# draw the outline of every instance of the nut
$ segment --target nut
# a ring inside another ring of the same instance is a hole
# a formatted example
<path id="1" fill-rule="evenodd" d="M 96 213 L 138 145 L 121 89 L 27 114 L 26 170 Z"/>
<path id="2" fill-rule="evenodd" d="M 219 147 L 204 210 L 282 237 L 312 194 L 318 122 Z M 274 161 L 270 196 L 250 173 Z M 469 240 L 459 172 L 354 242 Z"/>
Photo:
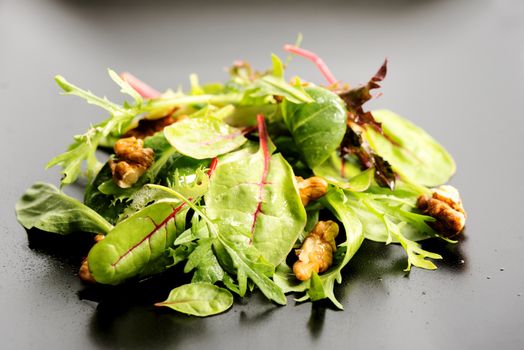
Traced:
<path id="1" fill-rule="evenodd" d="M 304 241 L 301 248 L 296 250 L 298 260 L 293 266 L 293 272 L 298 279 L 304 281 L 310 279 L 313 272 L 317 273 L 321 273 L 329 269 L 333 261 L 333 254 L 336 250 L 336 246 L 335 239 L 339 231 L 338 225 L 334 222 L 330 220 L 328 221 L 319 221 L 313 229 L 308 235 Z"/>
<path id="2" fill-rule="evenodd" d="M 455 187 L 448 185 L 444 185 L 434 190 L 431 197 L 425 196 L 420 196 L 417 201 L 417 206 L 423 213 L 436 219 L 436 221 L 428 224 L 443 236 L 446 237 L 451 237 L 457 235 L 463 230 L 466 221 L 467 215 L 463 207 L 461 199 L 458 191 Z"/>
<path id="3" fill-rule="evenodd" d="M 308 205 L 311 201 L 314 201 L 325 195 L 327 192 L 328 185 L 327 181 L 320 177 L 316 176 L 305 179 L 299 176 L 296 177 L 299 191 L 302 203 L 304 207 Z"/>
<path id="4" fill-rule="evenodd" d="M 88 261 L 86 257 L 82 262 L 82 263 L 79 270 L 79 276 L 82 281 L 89 283 L 96 283 L 96 281 L 90 272 L 88 265 Z"/>
<path id="5" fill-rule="evenodd" d="M 109 164 L 113 174 L 113 178 L 117 185 L 122 188 L 129 188 L 144 174 L 154 161 L 154 151 L 149 148 L 143 148 L 143 140 L 132 137 L 119 139 L 115 144 L 114 149 L 117 159 L 113 160 L 110 160 Z"/>

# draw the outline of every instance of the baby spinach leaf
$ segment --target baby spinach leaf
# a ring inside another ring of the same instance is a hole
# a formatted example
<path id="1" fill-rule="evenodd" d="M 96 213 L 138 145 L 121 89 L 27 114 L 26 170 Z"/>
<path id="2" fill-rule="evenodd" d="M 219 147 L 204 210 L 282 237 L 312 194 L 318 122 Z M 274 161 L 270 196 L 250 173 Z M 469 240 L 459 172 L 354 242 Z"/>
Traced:
<path id="1" fill-rule="evenodd" d="M 177 234 L 183 231 L 185 224 L 185 216 L 188 206 L 178 201 L 167 201 L 158 202 L 146 207 L 118 224 L 107 235 L 105 239 L 95 244 L 89 253 L 88 258 L 89 268 L 95 280 L 100 283 L 107 284 L 117 284 L 137 275 L 151 262 L 162 255 L 173 243 Z"/>
<path id="2" fill-rule="evenodd" d="M 18 221 L 26 228 L 30 229 L 34 227 L 44 231 L 65 235 L 77 231 L 83 231 L 97 233 L 107 233 L 114 227 L 95 211 L 73 198 L 65 194 L 52 185 L 44 183 L 35 183 L 26 191 L 16 204 L 15 208 Z"/>
<path id="3" fill-rule="evenodd" d="M 233 296 L 228 290 L 221 288 L 209 283 L 191 283 L 173 289 L 165 301 L 155 304 L 155 306 L 168 307 L 176 311 L 190 315 L 203 317 L 222 313 L 231 307 L 233 303 Z"/>
<path id="4" fill-rule="evenodd" d="M 259 151 L 254 154 L 246 152 L 233 154 L 219 162 L 211 180 L 209 190 L 205 197 L 207 212 L 212 219 L 220 219 L 231 226 L 240 227 L 268 262 L 276 266 L 283 261 L 291 249 L 298 236 L 302 231 L 306 221 L 306 215 L 296 187 L 292 168 L 280 154 L 270 156 L 268 148 L 268 138 L 263 118 L 259 125 L 260 143 Z"/>
<path id="5" fill-rule="evenodd" d="M 451 155 L 426 132 L 405 119 L 390 111 L 384 110 L 373 111 L 374 118 L 381 123 L 384 136 L 372 127 L 367 127 L 362 135 L 367 141 L 372 149 L 392 165 L 393 169 L 407 179 L 426 186 L 436 186 L 446 182 L 454 174 L 456 167 Z"/>
<path id="6" fill-rule="evenodd" d="M 314 168 L 318 166 L 328 159 L 333 152 L 338 148 L 344 136 L 346 128 L 347 112 L 341 99 L 335 94 L 326 89 L 319 87 L 306 87 L 305 91 L 316 101 L 308 104 L 296 104 L 291 101 L 284 101 L 283 106 L 283 115 L 285 123 L 301 153 L 310 168 Z"/>
<path id="7" fill-rule="evenodd" d="M 207 117 L 188 118 L 173 124 L 164 129 L 164 134 L 166 138 L 175 149 L 179 152 L 190 157 L 198 159 L 212 158 L 222 154 L 230 152 L 236 149 L 248 140 L 243 136 L 245 131 L 241 129 L 230 126 L 220 119 L 212 116 L 206 116 Z"/>

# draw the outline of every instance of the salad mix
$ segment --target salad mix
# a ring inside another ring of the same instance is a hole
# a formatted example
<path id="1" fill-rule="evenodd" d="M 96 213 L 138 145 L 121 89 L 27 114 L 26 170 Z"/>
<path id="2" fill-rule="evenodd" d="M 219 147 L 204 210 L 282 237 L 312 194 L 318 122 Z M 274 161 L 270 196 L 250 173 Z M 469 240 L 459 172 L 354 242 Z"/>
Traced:
<path id="1" fill-rule="evenodd" d="M 412 267 L 435 269 L 434 260 L 442 257 L 421 248 L 418 241 L 431 238 L 449 240 L 463 230 L 466 217 L 457 189 L 445 184 L 455 171 L 455 163 L 446 150 L 424 131 L 407 120 L 388 110 L 368 111 L 365 106 L 386 76 L 387 60 L 364 86 L 351 87 L 337 80 L 318 56 L 296 45 L 285 45 L 286 52 L 312 60 L 326 80 L 325 86 L 295 78 L 284 79 L 286 64 L 272 54 L 272 68 L 263 72 L 255 71 L 246 61 L 235 62 L 225 83 L 201 84 L 196 74 L 190 76 L 190 91 L 158 91 L 128 73 L 118 74 L 109 69 L 110 76 L 130 100 L 120 105 L 75 86 L 59 75 L 55 80 L 66 95 L 75 95 L 105 110 L 110 116 L 75 138 L 67 151 L 50 160 L 47 167 L 60 166 L 62 170 L 61 189 L 85 176 L 88 180 L 83 201 L 78 201 L 51 184 L 36 183 L 25 192 L 16 205 L 17 218 L 23 226 L 62 235 L 93 234 L 94 243 L 78 274 L 86 282 L 114 285 L 155 275 L 177 265 L 183 265 L 183 272 L 191 276 L 191 283 L 175 287 L 166 299 L 155 305 L 198 316 L 215 315 L 231 307 L 234 294 L 241 296 L 257 288 L 271 301 L 285 305 L 287 293 L 296 293 L 299 301 L 328 299 L 339 308 L 344 308 L 334 295 L 334 286 L 342 280 L 341 272 L 366 239 L 387 244 L 398 243 L 407 253 L 406 272 Z M 98 149 L 112 153 L 103 164 L 97 158 Z"/>

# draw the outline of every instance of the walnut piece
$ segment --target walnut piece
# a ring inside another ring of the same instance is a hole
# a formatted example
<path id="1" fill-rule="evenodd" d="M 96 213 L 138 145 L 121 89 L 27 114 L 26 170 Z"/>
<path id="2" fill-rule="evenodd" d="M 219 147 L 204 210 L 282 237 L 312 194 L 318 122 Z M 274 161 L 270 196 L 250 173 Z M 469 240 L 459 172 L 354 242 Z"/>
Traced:
<path id="1" fill-rule="evenodd" d="M 114 149 L 117 159 L 113 160 L 110 160 L 109 164 L 111 168 L 114 180 L 119 187 L 124 188 L 129 188 L 144 174 L 154 161 L 154 151 L 149 148 L 143 148 L 143 140 L 132 137 L 119 139 L 115 144 Z"/>
<path id="2" fill-rule="evenodd" d="M 313 272 L 317 273 L 321 273 L 327 270 L 332 265 L 333 255 L 336 249 L 335 239 L 338 234 L 339 230 L 338 224 L 330 220 L 328 221 L 319 221 L 313 229 L 308 235 L 304 241 L 301 248 L 296 250 L 298 259 L 293 266 L 293 271 L 298 280 L 305 281 L 310 279 Z"/>
<path id="3" fill-rule="evenodd" d="M 417 201 L 417 206 L 423 213 L 436 219 L 436 221 L 428 224 L 431 226 L 444 237 L 451 237 L 457 235 L 463 230 L 466 221 L 467 215 L 463 207 L 461 199 L 458 191 L 455 187 L 448 185 L 444 185 L 434 190 L 431 197 L 425 196 L 420 196 Z"/>
<path id="4" fill-rule="evenodd" d="M 320 177 L 316 176 L 305 179 L 299 176 L 296 176 L 299 191 L 302 203 L 304 207 L 308 205 L 311 201 L 314 201 L 325 195 L 327 191 L 328 185 L 327 181 Z"/>
<path id="5" fill-rule="evenodd" d="M 79 276 L 82 281 L 89 283 L 96 283 L 96 281 L 92 275 L 89 270 L 87 257 L 82 262 L 82 263 L 79 270 Z"/>

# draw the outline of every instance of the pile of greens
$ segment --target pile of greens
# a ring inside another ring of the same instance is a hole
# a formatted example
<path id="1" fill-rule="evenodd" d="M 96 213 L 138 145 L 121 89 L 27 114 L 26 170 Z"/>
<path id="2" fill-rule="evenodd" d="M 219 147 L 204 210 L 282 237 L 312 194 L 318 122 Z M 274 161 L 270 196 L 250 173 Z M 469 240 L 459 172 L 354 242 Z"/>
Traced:
<path id="1" fill-rule="evenodd" d="M 192 276 L 191 283 L 174 288 L 165 301 L 158 303 L 184 313 L 205 316 L 223 312 L 233 304 L 233 293 L 241 297 L 257 288 L 271 301 L 284 306 L 287 293 L 299 293 L 299 301 L 329 299 L 339 308 L 344 308 L 334 296 L 335 282 L 341 283 L 341 272 L 358 250 L 364 239 L 386 243 L 399 243 L 407 255 L 407 271 L 413 266 L 426 269 L 437 268 L 430 259 L 441 259 L 440 255 L 426 251 L 415 242 L 440 235 L 430 226 L 435 219 L 417 210 L 417 197 L 431 193 L 431 187 L 446 183 L 456 170 L 453 159 L 438 143 L 419 127 L 388 110 L 367 111 L 364 106 L 386 75 L 386 62 L 367 84 L 353 88 L 336 81 L 323 62 L 311 52 L 288 45 L 286 50 L 314 61 L 329 83 L 324 87 L 297 78 L 284 79 L 285 64 L 272 54 L 272 69 L 257 73 L 245 62 L 236 62 L 230 70 L 229 80 L 223 84 L 200 84 L 196 75 L 190 75 L 190 92 L 168 90 L 162 94 L 128 74 L 118 75 L 109 69 L 110 76 L 130 100 L 121 106 L 82 89 L 57 76 L 56 81 L 66 95 L 75 95 L 107 111 L 110 116 L 76 137 L 66 152 L 52 159 L 47 166 L 62 166 L 61 189 L 86 175 L 88 182 L 82 203 L 49 184 L 37 183 L 28 189 L 16 205 L 17 216 L 22 226 L 63 235 L 86 233 L 106 235 L 92 247 L 87 258 L 89 272 L 96 283 L 116 285 L 129 280 L 139 280 L 183 263 L 183 272 Z M 128 189 L 115 185 L 109 163 L 101 164 L 96 156 L 97 150 L 110 150 L 114 143 L 142 120 L 154 120 L 168 115 L 178 121 L 144 139 L 144 147 L 154 150 L 154 164 Z M 295 252 L 318 221 L 326 216 L 342 224 L 332 265 L 326 272 L 313 275 L 307 282 L 297 280 L 290 266 L 296 258 Z M 295 176 L 324 178 L 329 184 L 327 194 L 303 207 Z"/>

